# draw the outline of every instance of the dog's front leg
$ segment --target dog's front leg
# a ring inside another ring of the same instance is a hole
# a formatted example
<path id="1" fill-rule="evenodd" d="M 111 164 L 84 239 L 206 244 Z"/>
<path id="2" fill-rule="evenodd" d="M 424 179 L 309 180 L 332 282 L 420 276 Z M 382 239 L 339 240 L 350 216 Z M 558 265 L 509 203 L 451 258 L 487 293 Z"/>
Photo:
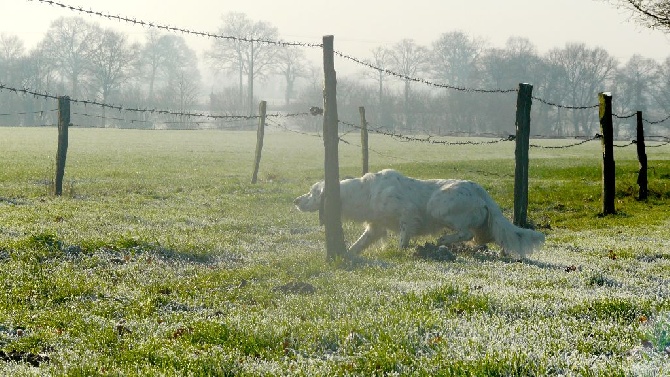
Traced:
<path id="1" fill-rule="evenodd" d="M 363 233 L 353 245 L 349 249 L 349 253 L 354 254 L 358 254 L 371 244 L 379 239 L 384 236 L 386 232 L 384 229 L 380 229 L 369 224 Z"/>
<path id="2" fill-rule="evenodd" d="M 409 246 L 409 242 L 411 237 L 408 227 L 407 223 L 403 221 L 401 221 L 399 225 L 399 247 L 402 249 L 406 248 Z"/>

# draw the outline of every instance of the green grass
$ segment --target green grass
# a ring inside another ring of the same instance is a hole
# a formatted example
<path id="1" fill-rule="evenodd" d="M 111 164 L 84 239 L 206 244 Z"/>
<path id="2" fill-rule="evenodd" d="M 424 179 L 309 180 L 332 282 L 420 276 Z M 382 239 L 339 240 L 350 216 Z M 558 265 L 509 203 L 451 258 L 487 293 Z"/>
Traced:
<path id="1" fill-rule="evenodd" d="M 319 138 L 289 133 L 267 132 L 258 185 L 250 184 L 256 132 L 71 129 L 64 197 L 50 196 L 57 132 L 53 129 L 0 128 L 0 355 L 14 355 L 15 361 L 0 361 L 0 375 L 112 376 L 315 375 L 517 375 L 647 376 L 670 374 L 666 348 L 670 346 L 670 206 L 670 147 L 649 148 L 650 198 L 644 202 L 635 200 L 637 165 L 634 148 L 616 149 L 618 215 L 600 217 L 600 146 L 596 141 L 568 149 L 531 149 L 529 219 L 548 236 L 546 246 L 523 263 L 499 255 L 495 246 L 486 252 L 461 252 L 453 262 L 416 259 L 412 250 L 398 250 L 394 238 L 373 246 L 358 263 L 325 263 L 324 234 L 316 214 L 301 214 L 294 209 L 291 201 L 323 176 L 323 143 Z M 447 177 L 471 179 L 483 184 L 511 217 L 514 165 L 514 142 L 477 146 L 445 146 L 400 142 L 372 134 L 371 170 L 393 167 L 412 177 Z M 341 176 L 360 176 L 358 137 L 349 134 L 340 146 Z M 361 232 L 361 224 L 344 224 L 348 243 Z M 299 292 L 281 289 L 292 283 L 313 288 Z M 571 142 L 546 140 L 536 142 L 559 146 Z M 412 241 L 414 246 L 434 239 L 423 238 Z"/>

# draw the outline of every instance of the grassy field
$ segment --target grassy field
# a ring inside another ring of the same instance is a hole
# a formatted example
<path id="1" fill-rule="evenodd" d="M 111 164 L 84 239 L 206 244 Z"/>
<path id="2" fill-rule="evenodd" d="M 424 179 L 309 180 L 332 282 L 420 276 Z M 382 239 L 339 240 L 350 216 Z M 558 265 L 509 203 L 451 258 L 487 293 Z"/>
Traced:
<path id="1" fill-rule="evenodd" d="M 316 214 L 302 214 L 293 208 L 292 201 L 323 176 L 323 144 L 320 138 L 291 133 L 267 132 L 259 183 L 250 184 L 256 132 L 71 129 L 63 198 L 49 195 L 55 162 L 56 129 L 0 128 L 0 375 L 108 376 L 335 375 L 372 375 L 521 376 L 532 375 L 631 376 L 670 376 L 670 146 L 649 149 L 650 200 L 635 201 L 637 165 L 634 147 L 617 148 L 617 215 L 600 217 L 600 144 L 594 141 L 572 149 L 531 149 L 529 219 L 548 236 L 545 248 L 522 262 L 501 256 L 496 248 L 458 251 L 455 262 L 417 258 L 414 247 L 435 239 L 415 239 L 410 250 L 398 250 L 394 237 L 364 252 L 365 261 L 326 264 L 323 233 Z M 371 171 L 389 167 L 419 178 L 465 178 L 482 183 L 511 218 L 514 165 L 514 142 L 461 147 L 404 142 L 372 135 Z M 341 175 L 360 176 L 358 139 L 352 133 L 340 147 Z M 344 224 L 347 241 L 352 242 L 362 229 L 360 224 Z M 570 140 L 533 141 L 545 145 L 571 144 Z"/>

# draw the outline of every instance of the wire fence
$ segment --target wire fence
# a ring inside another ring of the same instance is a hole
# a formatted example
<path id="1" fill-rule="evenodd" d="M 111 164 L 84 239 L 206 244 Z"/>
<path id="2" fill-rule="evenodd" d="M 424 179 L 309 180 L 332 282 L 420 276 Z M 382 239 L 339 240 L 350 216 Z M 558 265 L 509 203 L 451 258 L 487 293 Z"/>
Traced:
<path id="1" fill-rule="evenodd" d="M 323 43 L 313 43 L 251 38 L 213 33 L 193 30 L 187 28 L 172 26 L 158 22 L 141 20 L 130 16 L 115 15 L 105 12 L 68 5 L 64 3 L 52 0 L 27 0 L 62 8 L 70 11 L 145 27 L 177 33 L 209 38 L 266 44 L 281 47 L 290 47 L 294 46 L 316 48 L 323 48 Z M 519 88 L 495 88 L 491 89 L 483 88 L 470 88 L 435 82 L 424 78 L 409 76 L 392 70 L 377 66 L 363 59 L 338 51 L 334 51 L 335 55 L 364 67 L 378 71 L 390 76 L 403 80 L 422 84 L 432 87 L 472 93 L 497 93 L 501 94 L 517 92 Z M 567 105 L 554 102 L 534 95 L 532 99 L 550 106 L 563 109 L 581 110 L 598 108 L 599 104 L 587 105 Z M 657 124 L 662 123 L 670 119 L 670 115 L 658 120 L 644 120 L 650 124 Z M 624 119 L 634 115 L 616 116 L 617 118 Z"/>
<path id="2" fill-rule="evenodd" d="M 108 104 L 95 100 L 70 98 L 70 102 L 81 107 L 85 110 L 91 106 L 116 111 L 120 116 L 108 114 L 94 114 L 84 111 L 74 111 L 70 114 L 85 118 L 93 118 L 101 120 L 135 124 L 147 124 L 156 127 L 156 123 L 160 123 L 164 128 L 173 129 L 186 129 L 203 128 L 202 125 L 208 125 L 207 129 L 234 129 L 240 127 L 224 127 L 221 122 L 257 121 L 259 115 L 214 114 L 203 112 L 140 108 Z M 445 140 L 445 136 L 427 135 L 423 136 L 409 135 L 387 130 L 380 126 L 367 126 L 367 131 L 380 135 L 386 136 L 402 142 L 416 142 L 437 145 L 451 146 L 466 145 L 488 145 L 511 141 L 515 139 L 514 135 L 479 134 L 466 136 L 482 138 L 484 140 Z M 275 113 L 265 114 L 270 125 L 282 130 L 299 134 L 317 137 L 322 137 L 317 133 L 310 133 L 294 129 L 285 124 L 272 119 L 292 118 L 323 115 L 323 110 L 316 106 L 312 106 L 309 111 L 292 113 Z M 0 91 L 6 91 L 20 95 L 46 99 L 56 99 L 60 97 L 47 92 L 40 92 L 26 88 L 16 88 L 0 83 Z M 601 134 L 596 135 L 574 143 L 560 146 L 555 146 L 536 144 L 529 144 L 532 148 L 555 149 L 562 149 L 576 147 L 601 138 Z M 27 112 L 0 113 L 0 116 L 37 115 L 44 117 L 51 113 L 55 113 L 59 109 L 51 109 Z M 165 119 L 153 120 L 125 117 L 129 114 L 135 116 L 139 114 L 149 115 L 168 116 L 179 118 L 174 120 Z M 670 138 L 663 136 L 646 136 L 652 141 L 659 141 L 659 144 L 647 145 L 647 147 L 658 147 L 670 144 Z M 339 124 L 348 127 L 352 130 L 361 130 L 361 125 L 339 119 Z M 615 147 L 622 148 L 637 144 L 634 140 L 626 144 L 614 144 Z M 613 114 L 614 117 L 621 119 L 632 118 L 635 114 L 623 116 Z M 51 123 L 43 124 L 38 126 L 55 126 L 55 120 Z M 535 135 L 536 138 L 547 138 L 549 136 Z M 580 109 L 590 109 L 593 107 L 572 107 Z M 349 143 L 341 137 L 341 141 Z M 72 124 L 77 127 L 76 122 Z"/>
<path id="3" fill-rule="evenodd" d="M 107 120 L 135 125 L 139 124 L 155 126 L 157 122 L 168 128 L 180 127 L 191 128 L 201 128 L 206 124 L 210 128 L 224 128 L 222 122 L 251 121 L 259 118 L 255 115 L 213 114 L 208 112 L 186 111 L 179 111 L 164 109 L 152 109 L 109 104 L 94 100 L 70 98 L 71 103 L 85 107 L 94 106 L 107 110 L 117 111 L 119 115 L 104 114 L 93 114 L 87 111 L 76 111 L 72 114 L 80 117 L 98 119 L 103 122 Z M 116 15 L 102 11 L 73 6 L 58 1 L 48 0 L 28 0 L 82 14 L 169 32 L 216 39 L 273 45 L 280 47 L 290 47 L 294 46 L 314 48 L 322 48 L 324 44 L 251 38 L 199 31 L 152 21 L 148 21 L 125 15 Z M 365 67 L 405 81 L 414 82 L 436 88 L 453 90 L 461 92 L 489 94 L 518 92 L 518 88 L 501 89 L 473 88 L 456 86 L 407 75 L 377 66 L 363 59 L 338 51 L 334 51 L 335 55 Z M 403 142 L 417 142 L 440 145 L 478 145 L 493 144 L 514 140 L 514 136 L 493 136 L 493 140 L 484 140 L 476 141 L 468 140 L 450 141 L 441 136 L 428 135 L 421 137 L 389 130 L 381 126 L 369 128 L 370 132 L 390 137 Z M 0 83 L 0 91 L 7 91 L 36 98 L 57 99 L 56 95 L 27 88 L 16 88 Z M 537 96 L 531 96 L 534 101 L 559 109 L 589 110 L 598 108 L 599 104 L 589 105 L 569 105 L 557 103 Z M 536 148 L 557 149 L 575 147 L 597 139 L 599 135 L 563 146 L 546 146 L 535 144 L 529 146 Z M 314 115 L 315 106 L 309 112 L 299 113 L 282 113 L 266 114 L 267 118 L 287 118 Z M 45 118 L 45 111 L 34 112 L 19 112 L 11 114 L 0 114 L 0 116 L 35 114 Z M 658 120 L 642 119 L 649 124 L 660 124 L 670 119 L 669 115 Z M 352 123 L 340 120 L 340 124 L 355 129 L 361 127 Z M 619 119 L 627 119 L 636 115 L 634 113 L 626 115 L 612 115 Z M 276 121 L 275 126 L 288 130 L 289 128 Z M 627 144 L 614 146 L 625 147 L 635 144 L 635 140 Z M 148 119 L 156 116 L 164 118 L 159 120 Z M 668 141 L 664 143 L 650 147 L 665 145 Z M 136 116 L 126 116 L 130 113 Z"/>

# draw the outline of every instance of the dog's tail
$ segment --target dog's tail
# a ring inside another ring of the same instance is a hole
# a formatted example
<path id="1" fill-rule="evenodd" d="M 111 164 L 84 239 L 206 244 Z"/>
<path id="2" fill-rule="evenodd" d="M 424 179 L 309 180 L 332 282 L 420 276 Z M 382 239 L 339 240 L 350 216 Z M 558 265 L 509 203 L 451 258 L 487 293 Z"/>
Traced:
<path id="1" fill-rule="evenodd" d="M 495 242 L 502 247 L 505 252 L 516 254 L 523 258 L 535 251 L 540 249 L 544 243 L 545 239 L 545 234 L 530 229 L 526 229 L 518 227 L 511 222 L 505 217 L 497 204 L 488 196 L 487 204 L 488 212 L 488 223 L 489 231 Z"/>

